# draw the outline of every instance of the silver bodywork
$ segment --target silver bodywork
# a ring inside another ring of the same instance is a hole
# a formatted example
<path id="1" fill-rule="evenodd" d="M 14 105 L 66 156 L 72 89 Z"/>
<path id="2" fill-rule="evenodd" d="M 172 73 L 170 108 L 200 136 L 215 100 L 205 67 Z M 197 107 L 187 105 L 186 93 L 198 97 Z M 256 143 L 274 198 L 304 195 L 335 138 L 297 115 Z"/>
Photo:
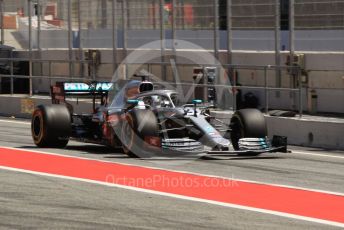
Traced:
<path id="1" fill-rule="evenodd" d="M 201 130 L 204 135 L 197 141 L 199 141 L 206 146 L 217 150 L 223 149 L 230 150 L 234 150 L 229 140 L 223 137 L 206 119 L 207 115 L 204 114 L 201 109 L 198 108 L 194 109 L 190 107 L 189 111 L 186 113 L 186 107 L 183 108 L 182 106 L 178 107 L 175 104 L 174 100 L 170 99 L 172 95 L 178 95 L 177 91 L 171 90 L 153 90 L 153 91 L 141 93 L 136 96 L 136 99 L 142 100 L 146 97 L 157 97 L 155 96 L 165 97 L 169 102 L 169 109 L 179 110 L 179 112 L 184 114 L 184 118 L 190 119 L 195 127 L 196 126 L 200 130 Z M 192 106 L 191 104 L 187 106 Z"/>
<path id="2" fill-rule="evenodd" d="M 160 133 L 175 129 L 193 131 L 200 133 L 196 138 L 189 136 L 181 136 L 175 135 L 171 138 L 167 136 L 162 136 L 162 143 L 172 146 L 178 145 L 182 142 L 191 144 L 192 145 L 196 142 L 203 145 L 207 154 L 218 154 L 222 155 L 227 154 L 252 155 L 257 155 L 266 152 L 275 152 L 281 149 L 286 149 L 286 145 L 274 147 L 267 138 L 241 138 L 239 141 L 239 149 L 234 149 L 230 140 L 222 136 L 219 131 L 208 121 L 213 119 L 206 111 L 207 107 L 195 104 L 184 104 L 176 99 L 178 94 L 175 90 L 155 90 L 152 83 L 145 81 L 139 81 L 133 80 L 119 86 L 114 91 L 112 102 L 108 109 L 108 114 L 115 113 L 127 110 L 128 104 L 128 100 L 135 100 L 139 103 L 133 108 L 138 109 L 150 109 L 155 112 L 158 116 L 162 114 L 168 119 L 172 117 L 174 122 L 180 123 L 178 128 L 169 129 L 160 123 Z M 229 134 L 231 131 L 229 126 L 224 124 L 222 128 Z"/>

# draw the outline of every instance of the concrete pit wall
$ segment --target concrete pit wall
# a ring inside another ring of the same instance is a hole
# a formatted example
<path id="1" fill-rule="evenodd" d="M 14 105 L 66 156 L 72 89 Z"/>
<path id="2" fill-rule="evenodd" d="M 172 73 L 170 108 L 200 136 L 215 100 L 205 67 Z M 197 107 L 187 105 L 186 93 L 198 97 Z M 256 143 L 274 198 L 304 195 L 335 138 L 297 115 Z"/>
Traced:
<path id="1" fill-rule="evenodd" d="M 329 118 L 312 116 L 296 117 L 276 117 L 265 115 L 268 131 L 269 139 L 274 135 L 286 136 L 288 139 L 288 144 L 301 146 L 322 148 L 335 149 L 344 149 L 344 119 Z M 229 124 L 233 113 L 232 111 L 212 111 L 210 115 L 214 116 L 228 124 Z"/>

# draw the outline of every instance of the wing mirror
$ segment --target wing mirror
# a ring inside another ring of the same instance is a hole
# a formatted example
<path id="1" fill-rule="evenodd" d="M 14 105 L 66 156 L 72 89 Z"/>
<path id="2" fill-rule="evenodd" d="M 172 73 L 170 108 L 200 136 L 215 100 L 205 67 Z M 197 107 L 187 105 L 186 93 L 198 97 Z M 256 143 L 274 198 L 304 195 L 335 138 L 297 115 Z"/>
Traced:
<path id="1" fill-rule="evenodd" d="M 193 101 L 192 99 L 192 104 L 197 105 L 197 104 L 201 104 L 203 101 L 199 99 L 194 99 Z"/>
<path id="2" fill-rule="evenodd" d="M 139 100 L 134 99 L 131 99 L 127 100 L 127 105 L 128 105 L 126 109 L 124 110 L 127 111 L 128 111 L 132 109 L 136 106 L 138 105 L 139 101 Z"/>
<path id="3" fill-rule="evenodd" d="M 192 102 L 194 106 L 194 116 L 197 117 L 197 110 L 196 107 L 197 109 L 197 104 L 201 104 L 202 102 L 203 101 L 199 99 L 196 99 L 192 100 Z"/>
<path id="4" fill-rule="evenodd" d="M 134 99 L 131 99 L 127 100 L 127 102 L 128 105 L 133 105 L 134 106 L 138 105 L 139 101 L 139 100 Z"/>

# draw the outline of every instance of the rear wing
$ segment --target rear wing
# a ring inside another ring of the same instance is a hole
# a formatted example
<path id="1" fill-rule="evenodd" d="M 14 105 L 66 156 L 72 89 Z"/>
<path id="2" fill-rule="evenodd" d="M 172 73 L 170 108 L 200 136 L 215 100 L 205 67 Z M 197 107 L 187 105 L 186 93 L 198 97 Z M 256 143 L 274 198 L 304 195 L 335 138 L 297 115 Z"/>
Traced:
<path id="1" fill-rule="evenodd" d="M 95 108 L 95 99 L 100 97 L 101 101 L 101 105 L 107 106 L 108 93 L 113 87 L 113 83 L 109 82 L 93 82 L 89 83 L 77 82 L 56 82 L 56 84 L 51 87 L 51 96 L 53 104 L 62 104 L 60 103 L 68 104 L 66 101 L 66 96 L 87 97 L 91 97 L 93 100 L 93 108 Z"/>
<path id="2" fill-rule="evenodd" d="M 93 82 L 88 84 L 86 83 L 69 83 L 65 82 L 64 84 L 63 82 L 63 87 L 65 94 L 69 94 L 78 95 L 76 94 L 82 95 L 89 94 L 87 95 L 101 94 L 109 92 L 109 90 L 111 90 L 113 86 L 113 83 L 107 82 Z"/>

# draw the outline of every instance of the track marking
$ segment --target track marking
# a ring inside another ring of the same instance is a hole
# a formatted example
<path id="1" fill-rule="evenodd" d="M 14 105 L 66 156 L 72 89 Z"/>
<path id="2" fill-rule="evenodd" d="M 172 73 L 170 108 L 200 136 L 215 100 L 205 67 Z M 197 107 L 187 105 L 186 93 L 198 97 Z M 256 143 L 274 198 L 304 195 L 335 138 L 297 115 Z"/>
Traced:
<path id="1" fill-rule="evenodd" d="M 103 162 L 89 159 L 84 159 L 48 154 L 42 154 L 37 152 L 5 148 L 0 148 L 0 163 L 2 169 L 18 171 L 49 176 L 82 181 L 106 185 L 138 191 L 184 199 L 203 202 L 276 215 L 303 220 L 326 224 L 336 226 L 344 227 L 344 217 L 342 214 L 344 210 L 344 196 L 279 187 L 275 186 L 244 182 L 219 178 L 214 178 L 191 174 L 181 173 L 165 170 L 152 169 L 140 166 L 129 166 L 124 164 Z M 208 187 L 197 186 L 196 185 L 189 186 L 178 184 L 176 186 L 166 185 L 164 180 L 155 181 L 155 184 L 147 184 L 149 179 L 155 178 L 153 176 L 163 176 L 171 181 L 174 179 L 193 180 L 204 183 L 205 181 L 210 179 L 214 182 L 233 182 L 236 186 L 227 187 L 215 185 Z M 131 180 L 144 179 L 145 183 L 141 184 L 137 183 L 132 184 Z M 113 181 L 108 178 L 109 174 L 113 177 Z"/>
<path id="2" fill-rule="evenodd" d="M 29 122 L 20 121 L 6 120 L 0 119 L 0 122 L 9 123 L 20 124 L 31 125 L 31 123 Z"/>
<path id="3" fill-rule="evenodd" d="M 322 154 L 313 153 L 309 152 L 296 150 L 297 151 L 292 150 L 292 153 L 303 155 L 307 155 L 321 157 L 335 158 L 340 159 L 344 159 L 344 156 L 338 156 L 334 155 Z"/>
<path id="4" fill-rule="evenodd" d="M 235 179 L 235 181 L 245 182 L 263 185 L 267 185 L 285 188 L 295 189 L 309 191 L 314 192 L 325 193 L 333 195 L 344 196 L 344 193 L 325 190 L 310 188 L 295 186 L 282 184 L 270 183 L 263 182 L 251 180 L 236 178 L 232 178 L 218 175 L 204 174 L 190 171 L 178 170 L 149 166 L 144 166 L 122 162 L 118 164 L 139 167 L 151 169 L 162 170 L 171 171 L 169 172 L 183 173 L 190 174 L 199 176 L 203 176 L 231 180 Z M 20 149 L 12 147 L 0 146 L 0 150 L 2 148 L 14 150 L 19 151 L 28 151 L 33 152 L 50 155 L 56 156 L 60 156 L 70 158 L 82 159 L 86 160 L 90 160 L 107 163 L 119 163 L 117 162 L 104 160 L 84 157 L 68 155 L 61 154 L 57 153 L 41 151 L 37 150 L 34 151 L 29 149 Z"/>
<path id="5" fill-rule="evenodd" d="M 174 198 L 186 200 L 191 201 L 206 203 L 216 205 L 244 210 L 257 212 L 261 213 L 274 215 L 282 217 L 289 218 L 306 221 L 334 226 L 339 227 L 344 227 L 344 224 L 342 223 L 314 218 L 296 215 L 280 212 L 250 207 L 239 205 L 231 204 L 209 200 L 197 198 L 190 197 L 181 195 L 167 193 L 144 189 L 128 186 L 110 183 L 102 182 L 91 180 L 79 178 L 57 175 L 32 171 L 0 166 L 0 169 L 11 171 L 31 174 L 36 175 L 45 176 L 76 181 L 85 182 L 100 185 L 112 187 L 146 193 Z"/>

